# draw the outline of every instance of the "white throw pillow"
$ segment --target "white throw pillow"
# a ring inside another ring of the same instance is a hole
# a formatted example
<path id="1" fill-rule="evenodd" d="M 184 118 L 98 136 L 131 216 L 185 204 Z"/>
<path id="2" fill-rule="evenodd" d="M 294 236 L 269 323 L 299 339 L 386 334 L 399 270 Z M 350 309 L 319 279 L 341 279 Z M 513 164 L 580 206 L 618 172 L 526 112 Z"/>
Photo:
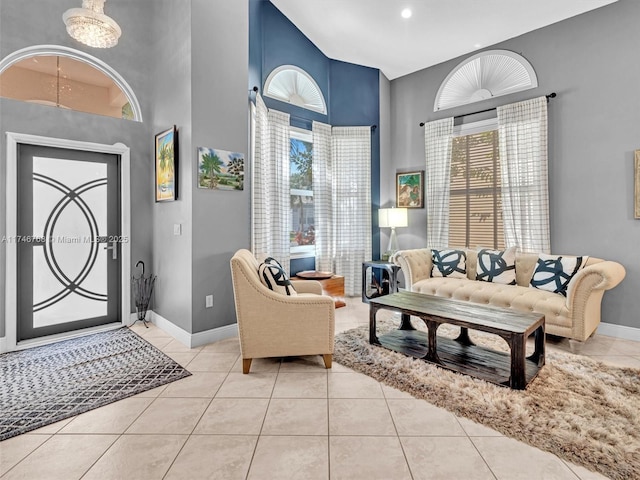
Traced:
<path id="1" fill-rule="evenodd" d="M 467 278 L 466 273 L 466 254 L 463 250 L 450 249 L 438 250 L 432 249 L 432 266 L 431 277 Z"/>
<path id="2" fill-rule="evenodd" d="M 566 297 L 568 285 L 571 280 L 579 270 L 583 268 L 589 256 L 555 256 L 543 254 L 539 254 L 536 268 L 530 282 L 530 286 L 536 288 L 545 290 L 560 294 Z"/>
<path id="3" fill-rule="evenodd" d="M 266 287 L 273 291 L 284 295 L 295 296 L 298 294 L 293 287 L 285 271 L 279 262 L 271 257 L 268 257 L 259 267 L 258 273 L 261 281 Z"/>
<path id="4" fill-rule="evenodd" d="M 516 273 L 515 269 L 516 247 L 511 247 L 503 251 L 487 249 L 480 249 L 477 254 L 476 280 L 509 285 L 516 285 Z"/>

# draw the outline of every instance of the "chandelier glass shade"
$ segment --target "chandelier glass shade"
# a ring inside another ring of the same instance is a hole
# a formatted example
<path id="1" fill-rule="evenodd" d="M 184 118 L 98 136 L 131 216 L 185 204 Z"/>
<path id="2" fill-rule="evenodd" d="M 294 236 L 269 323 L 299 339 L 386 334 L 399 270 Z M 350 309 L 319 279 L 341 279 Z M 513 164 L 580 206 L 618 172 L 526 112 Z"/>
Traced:
<path id="1" fill-rule="evenodd" d="M 110 48 L 117 44 L 122 32 L 118 24 L 111 18 L 104 14 L 104 6 L 105 0 L 83 0 L 82 4 L 82 8 L 72 8 L 68 10 L 63 14 L 63 18 L 68 34 L 76 40 L 88 46 L 96 48 Z"/>

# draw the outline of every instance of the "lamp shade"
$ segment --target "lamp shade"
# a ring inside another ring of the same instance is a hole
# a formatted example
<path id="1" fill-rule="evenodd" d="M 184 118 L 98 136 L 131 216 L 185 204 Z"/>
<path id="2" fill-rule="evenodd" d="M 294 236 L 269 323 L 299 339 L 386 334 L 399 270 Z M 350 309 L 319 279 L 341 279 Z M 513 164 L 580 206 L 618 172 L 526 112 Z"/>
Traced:
<path id="1" fill-rule="evenodd" d="M 408 227 L 408 217 L 406 208 L 382 208 L 378 210 L 379 227 Z"/>

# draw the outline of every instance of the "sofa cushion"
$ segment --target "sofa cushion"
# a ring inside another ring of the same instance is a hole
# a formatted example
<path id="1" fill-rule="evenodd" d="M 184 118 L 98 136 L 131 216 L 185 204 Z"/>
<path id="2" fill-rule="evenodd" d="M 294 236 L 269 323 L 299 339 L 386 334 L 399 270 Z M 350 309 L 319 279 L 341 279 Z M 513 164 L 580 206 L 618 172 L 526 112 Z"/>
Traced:
<path id="1" fill-rule="evenodd" d="M 278 261 L 271 257 L 269 257 L 259 266 L 258 273 L 261 283 L 274 292 L 286 295 L 293 296 L 297 295 L 297 293 L 293 287 L 284 269 Z"/>
<path id="2" fill-rule="evenodd" d="M 535 288 L 557 293 L 565 297 L 567 296 L 567 288 L 570 281 L 573 277 L 585 264 L 588 257 L 562 256 L 557 256 L 540 254 L 538 258 L 536 268 L 530 282 L 530 286 Z"/>
<path id="3" fill-rule="evenodd" d="M 477 254 L 476 273 L 476 280 L 481 281 L 511 285 L 516 285 L 516 271 L 515 267 L 516 251 L 516 247 L 511 247 L 503 251 L 487 249 L 480 249 Z"/>
<path id="4" fill-rule="evenodd" d="M 449 249 L 441 250 L 431 249 L 432 259 L 432 266 L 431 277 L 466 278 L 466 253 L 461 250 Z"/>
<path id="5" fill-rule="evenodd" d="M 566 298 L 548 291 L 514 285 L 507 285 L 456 278 L 430 278 L 421 280 L 412 284 L 412 291 L 425 294 L 505 308 L 509 308 L 523 312 L 536 312 L 545 315 L 547 323 L 571 328 L 572 324 L 571 312 L 566 304 Z"/>

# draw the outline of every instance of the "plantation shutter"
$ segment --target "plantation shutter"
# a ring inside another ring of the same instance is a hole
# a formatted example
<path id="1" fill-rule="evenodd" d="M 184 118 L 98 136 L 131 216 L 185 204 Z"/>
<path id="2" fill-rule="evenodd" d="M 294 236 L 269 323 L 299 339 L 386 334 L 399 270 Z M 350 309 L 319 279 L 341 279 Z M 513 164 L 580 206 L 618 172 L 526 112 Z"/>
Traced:
<path id="1" fill-rule="evenodd" d="M 453 139 L 450 186 L 449 223 L 449 245 L 453 247 L 467 247 L 504 248 L 504 239 L 501 200 L 500 160 L 498 150 L 498 134 L 497 129 L 479 133 L 457 137 Z"/>

